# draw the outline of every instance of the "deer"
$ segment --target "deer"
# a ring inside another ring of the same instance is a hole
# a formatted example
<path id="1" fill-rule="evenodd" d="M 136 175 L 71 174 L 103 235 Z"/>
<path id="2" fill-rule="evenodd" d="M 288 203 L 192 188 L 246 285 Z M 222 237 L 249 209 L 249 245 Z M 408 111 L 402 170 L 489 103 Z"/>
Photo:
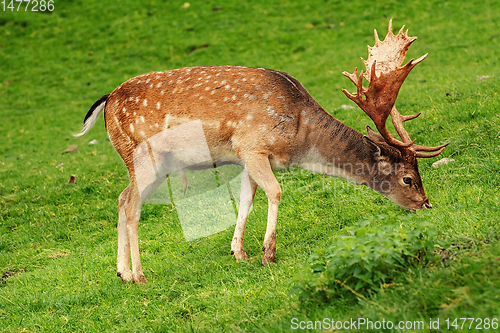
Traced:
<path id="1" fill-rule="evenodd" d="M 386 38 L 381 42 L 375 29 L 375 46 L 369 47 L 368 59 L 363 61 L 367 71 L 342 72 L 356 87 L 356 93 L 341 91 L 371 118 L 379 133 L 367 126 L 365 135 L 340 122 L 321 107 L 295 77 L 284 72 L 269 69 L 234 66 L 201 66 L 146 73 L 130 79 L 94 103 L 86 115 L 81 131 L 73 136 L 79 137 L 89 132 L 96 122 L 99 114 L 103 113 L 109 139 L 127 167 L 131 182 L 118 197 L 118 225 L 117 275 L 124 282 L 147 283 L 140 261 L 138 237 L 138 226 L 143 203 L 165 178 L 153 179 L 148 190 L 140 189 L 139 179 L 146 168 L 137 163 L 138 146 L 144 156 L 159 156 L 153 149 L 160 149 L 175 156 L 170 142 L 149 144 L 153 136 L 195 122 L 202 132 L 212 160 L 194 165 L 192 169 L 213 167 L 217 163 L 241 163 L 243 170 L 239 209 L 230 253 L 238 260 L 248 259 L 243 243 L 247 218 L 258 187 L 262 188 L 268 199 L 267 225 L 263 243 L 261 264 L 266 265 L 274 262 L 276 254 L 276 232 L 278 208 L 282 194 L 280 186 L 273 172 L 292 166 L 335 177 L 366 186 L 382 194 L 395 204 L 411 211 L 432 207 L 424 189 L 418 167 L 418 158 L 430 158 L 439 155 L 449 143 L 431 147 L 414 144 L 402 123 L 417 117 L 422 113 L 406 116 L 400 114 L 394 105 L 401 86 L 411 70 L 426 58 L 427 54 L 402 66 L 408 48 L 417 37 L 409 37 L 403 26 L 396 36 L 393 32 L 391 17 Z M 182 149 L 184 156 L 196 155 L 198 147 L 190 152 L 189 147 L 199 144 L 178 131 L 173 140 L 186 140 Z M 385 125 L 389 114 L 400 140 L 395 138 Z M 369 83 L 367 88 L 363 86 L 363 79 Z M 189 165 L 181 165 L 178 169 L 189 168 Z"/>

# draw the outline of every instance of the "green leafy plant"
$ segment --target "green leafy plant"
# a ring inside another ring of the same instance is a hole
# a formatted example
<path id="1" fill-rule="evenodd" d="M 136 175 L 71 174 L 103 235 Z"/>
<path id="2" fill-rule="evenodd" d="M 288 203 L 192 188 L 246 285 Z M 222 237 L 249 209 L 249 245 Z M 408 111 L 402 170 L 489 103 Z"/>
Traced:
<path id="1" fill-rule="evenodd" d="M 317 250 L 311 254 L 304 268 L 296 286 L 292 289 L 291 294 L 298 293 L 301 301 L 311 300 L 326 301 L 333 297 L 346 292 L 365 298 L 360 294 L 376 290 L 387 284 L 394 282 L 398 275 L 405 272 L 408 268 L 423 264 L 427 264 L 435 259 L 433 251 L 437 231 L 433 224 L 429 223 L 423 213 L 405 216 L 387 215 L 378 215 L 358 223 L 356 227 L 347 229 L 347 235 L 342 235 L 335 238 L 329 248 Z"/>

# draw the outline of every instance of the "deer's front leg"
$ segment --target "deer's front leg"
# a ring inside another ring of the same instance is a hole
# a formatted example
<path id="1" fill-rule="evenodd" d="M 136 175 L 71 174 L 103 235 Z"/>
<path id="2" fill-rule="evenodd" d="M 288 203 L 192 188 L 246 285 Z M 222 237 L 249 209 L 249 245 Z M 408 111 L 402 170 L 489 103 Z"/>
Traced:
<path id="1" fill-rule="evenodd" d="M 244 249 L 244 235 L 246 223 L 248 216 L 255 194 L 257 188 L 257 184 L 248 174 L 248 173 L 245 167 L 242 174 L 241 185 L 240 202 L 237 221 L 233 238 L 231 244 L 231 254 L 233 254 L 237 260 L 247 259 L 248 257 Z"/>
<path id="2" fill-rule="evenodd" d="M 272 171 L 268 156 L 264 154 L 256 154 L 245 159 L 244 158 L 249 174 L 255 181 L 265 192 L 268 198 L 268 213 L 267 226 L 262 249 L 263 251 L 262 264 L 265 265 L 274 262 L 276 251 L 276 233 L 277 215 L 279 203 L 281 196 L 281 190 L 279 184 Z"/>

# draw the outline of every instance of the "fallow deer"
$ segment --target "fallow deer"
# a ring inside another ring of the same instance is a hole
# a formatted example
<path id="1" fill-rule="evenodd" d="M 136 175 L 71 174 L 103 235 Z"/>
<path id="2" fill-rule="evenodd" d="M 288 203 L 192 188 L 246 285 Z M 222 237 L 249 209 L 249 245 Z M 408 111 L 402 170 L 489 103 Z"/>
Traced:
<path id="1" fill-rule="evenodd" d="M 413 67 L 424 59 L 427 54 L 402 66 L 407 50 L 416 37 L 409 37 L 402 27 L 397 36 L 392 33 L 392 18 L 385 41 L 380 41 L 375 29 L 375 47 L 370 47 L 368 60 L 363 60 L 367 73 L 344 73 L 357 87 L 356 94 L 341 90 L 373 120 L 380 135 L 368 127 L 366 136 L 343 124 L 324 110 L 295 78 L 286 73 L 269 69 L 232 66 L 212 67 L 195 67 L 147 73 L 128 80 L 113 91 L 96 102 L 85 117 L 83 128 L 76 136 L 83 136 L 93 127 L 99 114 L 103 112 L 110 141 L 124 161 L 130 175 L 130 183 L 119 197 L 117 274 L 123 281 L 146 282 L 139 257 L 138 226 L 142 206 L 147 197 L 164 179 L 159 179 L 147 193 L 139 189 L 137 167 L 134 162 L 134 155 L 141 143 L 146 143 L 152 158 L 154 154 L 148 140 L 159 133 L 193 121 L 199 122 L 203 131 L 213 163 L 228 163 L 241 161 L 244 167 L 239 210 L 231 250 L 237 260 L 248 258 L 242 243 L 248 214 L 258 185 L 264 190 L 268 199 L 267 229 L 264 237 L 262 264 L 274 262 L 276 252 L 276 229 L 278 206 L 281 196 L 281 188 L 272 171 L 293 166 L 345 179 L 358 184 L 363 184 L 383 194 L 396 204 L 410 210 L 432 207 L 424 190 L 418 168 L 417 159 L 438 156 L 446 146 L 428 147 L 414 144 L 401 124 L 420 115 L 403 116 L 393 107 L 401 85 Z M 393 137 L 385 126 L 389 114 L 401 141 Z M 363 87 L 363 78 L 369 82 L 368 88 Z M 172 146 L 165 143 L 164 151 Z M 129 261 L 131 254 L 132 270 Z"/>

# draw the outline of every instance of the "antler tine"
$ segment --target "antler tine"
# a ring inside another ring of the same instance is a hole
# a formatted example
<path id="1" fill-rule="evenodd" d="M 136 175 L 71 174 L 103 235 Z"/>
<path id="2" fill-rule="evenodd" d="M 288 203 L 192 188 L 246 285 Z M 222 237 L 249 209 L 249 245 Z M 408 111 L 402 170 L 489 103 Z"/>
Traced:
<path id="1" fill-rule="evenodd" d="M 442 152 L 446 147 L 450 143 L 447 143 L 437 147 L 426 147 L 417 145 L 415 146 L 415 150 L 431 151 L 438 149 L 438 150 L 432 153 L 425 153 L 419 152 L 417 151 L 415 154 L 416 157 L 423 158 L 429 158 L 437 156 L 442 153 Z"/>
<path id="2" fill-rule="evenodd" d="M 355 68 L 354 72 L 352 74 L 347 72 L 348 71 L 344 71 L 342 74 L 347 77 L 348 77 L 356 86 L 358 81 L 357 68 Z"/>
<path id="3" fill-rule="evenodd" d="M 417 114 L 414 115 L 404 116 L 399 113 L 395 107 L 393 107 L 390 114 L 394 127 L 404 143 L 408 143 L 412 141 L 409 135 L 402 125 L 403 122 L 409 120 L 416 118 L 421 114 L 421 112 Z"/>
<path id="4" fill-rule="evenodd" d="M 374 31 L 374 35 L 375 43 L 374 47 L 377 47 L 379 45 L 380 41 L 377 30 L 375 28 Z M 370 48 L 369 45 L 368 47 Z"/>

